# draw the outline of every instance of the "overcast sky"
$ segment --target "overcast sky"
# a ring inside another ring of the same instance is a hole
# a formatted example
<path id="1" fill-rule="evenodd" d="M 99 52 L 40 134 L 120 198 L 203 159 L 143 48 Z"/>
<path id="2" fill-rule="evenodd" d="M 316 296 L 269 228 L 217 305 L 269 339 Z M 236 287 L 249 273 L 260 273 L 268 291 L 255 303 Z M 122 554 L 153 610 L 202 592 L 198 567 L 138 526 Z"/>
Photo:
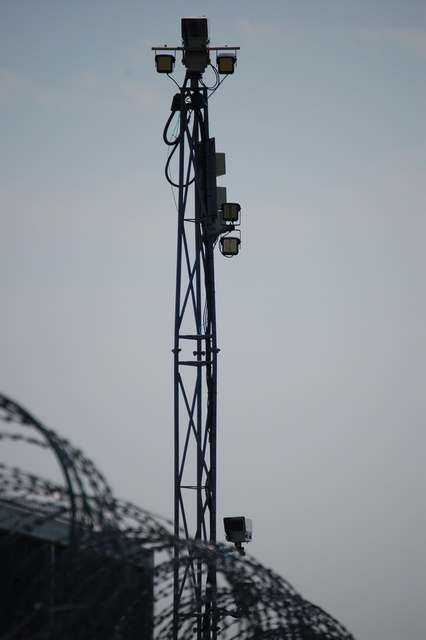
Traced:
<path id="1" fill-rule="evenodd" d="M 254 538 L 247 551 L 288 580 L 303 596 L 327 610 L 361 640 L 424 640 L 426 583 L 425 298 L 426 5 L 423 0 L 316 0 L 118 1 L 0 0 L 0 248 L 1 274 L 0 390 L 83 450 L 107 477 L 116 495 L 168 517 L 173 515 L 173 337 L 177 216 L 172 192 L 163 175 L 168 152 L 161 135 L 177 85 L 155 71 L 152 45 L 180 45 L 180 17 L 187 15 L 209 15 L 211 45 L 240 45 L 237 70 L 210 99 L 210 131 L 227 160 L 227 174 L 219 181 L 242 207 L 242 251 L 236 259 L 215 258 L 219 360 L 218 433 L 218 509 L 220 540 L 222 516 L 243 514 L 253 519 Z M 179 84 L 185 75 L 179 59 L 173 76 Z"/>

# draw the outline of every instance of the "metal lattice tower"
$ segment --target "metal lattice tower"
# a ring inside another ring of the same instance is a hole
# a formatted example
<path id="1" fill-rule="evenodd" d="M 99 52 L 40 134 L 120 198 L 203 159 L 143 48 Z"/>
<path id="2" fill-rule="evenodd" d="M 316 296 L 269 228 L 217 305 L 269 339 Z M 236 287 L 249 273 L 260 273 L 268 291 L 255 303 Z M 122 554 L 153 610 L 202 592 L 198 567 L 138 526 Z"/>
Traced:
<path id="1" fill-rule="evenodd" d="M 183 61 L 187 70 L 183 85 L 173 99 L 170 116 L 164 131 L 164 140 L 171 149 L 166 167 L 167 180 L 178 189 L 178 224 L 174 347 L 174 523 L 176 539 L 180 536 L 207 544 L 216 542 L 216 524 L 217 354 L 214 265 L 214 247 L 221 240 L 222 254 L 231 255 L 238 252 L 239 238 L 227 235 L 235 229 L 235 223 L 228 220 L 217 199 L 215 139 L 210 137 L 208 109 L 209 91 L 216 90 L 220 83 L 219 73 L 232 73 L 236 57 L 234 48 L 218 57 L 219 72 L 215 67 L 216 85 L 210 90 L 203 84 L 203 72 L 209 63 L 212 48 L 208 47 L 207 20 L 203 18 L 182 19 L 183 47 L 173 48 L 166 47 L 154 48 L 163 52 L 156 55 L 157 71 L 168 73 L 173 69 L 175 59 L 169 51 L 183 50 Z M 194 550 L 182 564 L 179 546 L 175 546 L 173 638 L 179 638 L 180 613 L 184 606 L 183 595 L 190 584 L 198 606 L 193 619 L 197 639 L 217 638 L 216 569 L 214 561 L 208 563 Z M 179 173 L 177 183 L 170 176 L 170 163 L 176 153 L 178 158 Z M 170 133 L 177 118 L 179 123 L 179 134 Z M 234 243 L 230 250 L 222 243 L 225 238 Z"/>

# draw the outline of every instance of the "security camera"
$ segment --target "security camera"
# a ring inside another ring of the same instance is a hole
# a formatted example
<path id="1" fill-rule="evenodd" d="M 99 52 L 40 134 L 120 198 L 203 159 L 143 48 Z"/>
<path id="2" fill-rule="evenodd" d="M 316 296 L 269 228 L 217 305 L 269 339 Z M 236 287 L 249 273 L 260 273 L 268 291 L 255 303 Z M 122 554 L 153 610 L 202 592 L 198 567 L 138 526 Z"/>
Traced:
<path id="1" fill-rule="evenodd" d="M 252 520 L 241 516 L 235 517 L 224 517 L 224 524 L 226 540 L 234 543 L 237 550 L 243 555 L 242 543 L 249 543 L 252 539 Z"/>
<path id="2" fill-rule="evenodd" d="M 197 49 L 206 48 L 209 43 L 208 30 L 208 21 L 207 17 L 186 17 L 181 19 L 182 42 L 185 48 L 190 49 Z"/>
<path id="3" fill-rule="evenodd" d="M 202 74 L 210 62 L 210 59 L 208 46 L 209 42 L 208 31 L 208 21 L 206 17 L 187 17 L 181 19 L 183 50 L 183 63 L 190 74 Z"/>

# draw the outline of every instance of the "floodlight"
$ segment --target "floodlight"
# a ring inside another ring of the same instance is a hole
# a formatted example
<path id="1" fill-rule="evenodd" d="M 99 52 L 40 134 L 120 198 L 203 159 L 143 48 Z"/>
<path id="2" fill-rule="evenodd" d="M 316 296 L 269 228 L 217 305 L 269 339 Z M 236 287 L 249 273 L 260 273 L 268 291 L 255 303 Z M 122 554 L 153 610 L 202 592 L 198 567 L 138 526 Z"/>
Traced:
<path id="1" fill-rule="evenodd" d="M 175 61 L 175 57 L 171 54 L 157 54 L 155 57 L 156 68 L 158 73 L 164 73 L 169 74 L 173 72 Z"/>
<path id="2" fill-rule="evenodd" d="M 230 74 L 234 73 L 234 69 L 236 64 L 236 55 L 233 53 L 222 53 L 217 55 L 217 65 L 219 74 Z"/>
<path id="3" fill-rule="evenodd" d="M 221 253 L 226 256 L 230 257 L 238 255 L 240 242 L 240 238 L 233 236 L 225 236 L 220 239 L 220 245 Z"/>
<path id="4" fill-rule="evenodd" d="M 185 49 L 205 49 L 209 43 L 208 32 L 208 21 L 206 17 L 187 17 L 181 19 L 182 38 L 183 44 Z"/>
<path id="5" fill-rule="evenodd" d="M 223 222 L 239 223 L 239 216 L 241 208 L 238 203 L 226 203 L 226 202 L 221 205 L 222 214 L 222 218 Z"/>

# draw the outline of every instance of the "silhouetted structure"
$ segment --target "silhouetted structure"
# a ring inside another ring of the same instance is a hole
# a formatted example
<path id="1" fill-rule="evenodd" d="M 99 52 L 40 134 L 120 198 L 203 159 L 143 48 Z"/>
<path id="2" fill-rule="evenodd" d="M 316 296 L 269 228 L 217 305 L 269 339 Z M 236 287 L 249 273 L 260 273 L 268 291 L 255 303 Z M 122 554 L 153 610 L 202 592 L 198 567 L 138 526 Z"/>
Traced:
<path id="1" fill-rule="evenodd" d="M 174 549 L 179 546 L 179 562 L 187 566 L 190 557 L 207 566 L 214 564 L 217 570 L 218 637 L 225 639 L 351 640 L 352 636 L 344 627 L 321 609 L 304 600 L 287 582 L 249 557 L 242 557 L 223 544 L 213 545 L 174 537 L 172 524 L 133 505 L 114 498 L 107 484 L 91 461 L 69 443 L 37 421 L 19 405 L 0 394 L 0 442 L 23 443 L 53 451 L 59 463 L 64 480 L 63 484 L 55 483 L 6 464 L 0 464 L 0 636 L 2 640 L 33 639 L 96 640 L 169 639 L 173 637 L 173 595 L 175 560 Z M 193 639 L 199 607 L 191 584 L 183 590 L 181 600 L 179 638 Z"/>
<path id="2" fill-rule="evenodd" d="M 2 638 L 47 637 L 76 638 L 152 638 L 153 608 L 153 551 L 138 540 L 134 525 L 128 526 L 130 507 L 115 501 L 107 484 L 91 462 L 72 446 L 42 425 L 20 407 L 2 396 L 0 402 L 2 417 L 8 427 L 0 434 L 3 441 L 26 442 L 34 447 L 49 448 L 55 453 L 65 481 L 64 485 L 58 485 L 3 463 L 0 467 L 0 561 L 1 571 L 0 594 L 0 634 Z M 26 434 L 30 427 L 37 433 Z"/>
<path id="3" fill-rule="evenodd" d="M 217 537 L 217 370 L 219 348 L 217 343 L 214 263 L 214 249 L 217 243 L 223 254 L 229 257 L 238 254 L 240 244 L 239 221 L 240 204 L 227 202 L 225 189 L 218 190 L 216 177 L 225 173 L 225 158 L 223 153 L 216 155 L 215 140 L 209 133 L 209 98 L 221 85 L 220 76 L 234 73 L 237 47 L 210 47 L 207 17 L 188 17 L 181 20 L 182 47 L 154 46 L 157 71 L 169 75 L 173 70 L 177 52 L 181 52 L 186 77 L 172 101 L 171 112 L 164 129 L 163 139 L 170 149 L 165 171 L 168 182 L 177 189 L 177 260 L 175 306 L 174 360 L 174 532 L 176 536 L 183 534 L 186 539 L 216 545 Z M 192 588 L 198 604 L 194 635 L 197 640 L 216 640 L 219 617 L 216 600 L 217 576 L 215 564 L 207 566 L 189 555 L 186 566 L 179 558 L 179 547 L 175 547 L 175 571 L 173 640 L 180 638 L 181 600 L 187 587 Z M 208 67 L 215 75 L 214 85 L 208 88 L 202 76 Z M 171 159 L 178 159 L 178 170 L 175 176 L 171 176 Z M 217 57 L 217 69 L 212 62 L 213 54 Z"/>

